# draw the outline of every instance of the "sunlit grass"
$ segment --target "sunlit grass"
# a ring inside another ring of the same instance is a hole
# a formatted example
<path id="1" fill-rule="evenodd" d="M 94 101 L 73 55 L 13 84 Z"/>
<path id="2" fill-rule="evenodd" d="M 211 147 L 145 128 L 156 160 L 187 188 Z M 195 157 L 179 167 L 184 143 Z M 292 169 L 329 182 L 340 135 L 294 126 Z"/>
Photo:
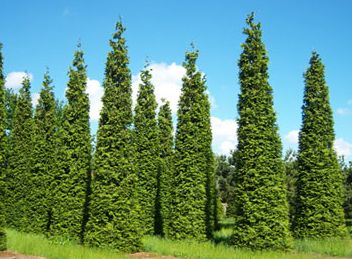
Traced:
<path id="1" fill-rule="evenodd" d="M 47 239 L 42 235 L 22 233 L 12 230 L 7 229 L 8 248 L 9 250 L 18 252 L 24 254 L 36 256 L 42 256 L 48 259 L 112 259 L 127 258 L 127 256 L 112 251 L 85 247 L 65 241 L 59 242 Z"/>

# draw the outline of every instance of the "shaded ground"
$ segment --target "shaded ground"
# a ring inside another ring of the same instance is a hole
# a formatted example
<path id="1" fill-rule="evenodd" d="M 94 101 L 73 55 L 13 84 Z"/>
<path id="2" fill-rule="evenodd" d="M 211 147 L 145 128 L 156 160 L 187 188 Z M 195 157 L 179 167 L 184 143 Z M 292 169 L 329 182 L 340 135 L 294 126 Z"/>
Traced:
<path id="1" fill-rule="evenodd" d="M 29 256 L 17 253 L 10 251 L 2 251 L 4 252 L 0 252 L 0 258 L 3 259 L 46 259 L 43 257 L 33 256 Z"/>

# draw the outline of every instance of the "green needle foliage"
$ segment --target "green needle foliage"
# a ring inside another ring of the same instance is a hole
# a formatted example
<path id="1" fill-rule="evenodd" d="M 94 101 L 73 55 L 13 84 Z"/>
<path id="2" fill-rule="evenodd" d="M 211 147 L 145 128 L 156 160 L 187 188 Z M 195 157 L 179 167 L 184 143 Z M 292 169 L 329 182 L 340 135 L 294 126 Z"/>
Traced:
<path id="1" fill-rule="evenodd" d="M 232 241 L 236 247 L 247 247 L 253 249 L 285 249 L 291 246 L 289 226 L 288 208 L 284 169 L 281 158 L 282 150 L 273 104 L 272 89 L 268 81 L 268 59 L 266 50 L 262 40 L 261 24 L 255 24 L 253 12 L 246 20 L 248 27 L 244 29 L 244 33 L 247 37 L 245 42 L 242 46 L 243 50 L 239 62 L 239 77 L 241 89 L 238 106 L 239 117 L 238 124 L 238 141 L 237 151 L 235 156 L 236 162 L 235 191 L 234 195 L 236 204 L 236 219 Z"/>
<path id="2" fill-rule="evenodd" d="M 9 153 L 8 168 L 6 176 L 7 188 L 7 194 L 6 209 L 7 213 L 6 217 L 8 226 L 15 228 L 21 231 L 31 231 L 32 223 L 33 219 L 32 212 L 31 196 L 34 188 L 37 188 L 33 184 L 33 176 L 31 171 L 33 164 L 33 129 L 32 106 L 30 91 L 30 80 L 28 76 L 23 79 L 22 87 L 19 92 L 17 104 L 14 115 L 13 123 L 13 127 L 10 138 L 10 144 L 11 148 Z"/>
<path id="3" fill-rule="evenodd" d="M 212 140 L 210 122 L 210 105 L 206 92 L 205 77 L 196 69 L 196 61 L 198 57 L 198 51 L 186 52 L 185 61 L 183 65 L 186 70 L 186 74 L 183 79 L 182 93 L 179 102 L 175 149 L 175 171 L 173 179 L 172 210 L 170 221 L 169 237 L 175 239 L 188 239 L 203 240 L 210 236 L 214 224 L 211 222 L 214 218 L 213 211 L 213 197 L 209 197 L 213 192 L 214 189 L 210 186 L 213 180 L 209 178 L 214 174 L 213 155 L 211 149 L 211 142 Z"/>
<path id="4" fill-rule="evenodd" d="M 5 131 L 6 127 L 6 119 L 5 96 L 5 79 L 3 73 L 3 62 L 2 49 L 2 45 L 0 42 L 0 251 L 7 249 L 6 240 L 6 234 L 4 229 L 5 225 L 5 213 L 4 204 L 5 192 L 4 173 L 6 169 L 6 157 L 7 143 L 7 139 Z"/>
<path id="5" fill-rule="evenodd" d="M 155 235 L 165 236 L 164 235 L 168 236 L 170 223 L 170 208 L 169 204 L 171 203 L 171 190 L 173 187 L 172 183 L 174 169 L 173 162 L 174 149 L 173 148 L 174 141 L 173 140 L 173 133 L 172 114 L 169 102 L 164 100 L 163 101 L 164 103 L 160 107 L 158 115 L 159 147 L 160 161 L 157 174 L 157 187 L 156 200 L 155 209 L 156 207 L 155 216 Z"/>
<path id="6" fill-rule="evenodd" d="M 63 120 L 60 134 L 61 148 L 59 156 L 60 162 L 58 166 L 59 170 L 56 179 L 56 188 L 55 209 L 53 213 L 53 230 L 56 235 L 59 235 L 83 242 L 85 218 L 86 216 L 86 197 L 89 190 L 89 186 L 91 174 L 90 168 L 92 147 L 91 142 L 89 118 L 89 100 L 86 91 L 86 84 L 87 78 L 86 71 L 86 67 L 83 56 L 83 52 L 78 44 L 78 49 L 74 55 L 73 66 L 69 71 L 69 80 L 66 92 L 67 103 L 63 110 Z"/>
<path id="7" fill-rule="evenodd" d="M 134 125 L 134 129 L 136 148 L 136 171 L 138 175 L 138 183 L 139 203 L 141 208 L 141 212 L 140 216 L 142 225 L 144 230 L 143 233 L 150 235 L 155 233 L 155 213 L 157 185 L 157 172 L 159 164 L 159 147 L 158 130 L 156 116 L 156 112 L 157 104 L 154 92 L 154 87 L 151 82 L 152 76 L 146 65 L 144 70 L 141 73 L 141 78 L 142 82 L 139 86 L 139 90 L 135 110 Z"/>
<path id="8" fill-rule="evenodd" d="M 32 206 L 33 210 L 33 230 L 38 233 L 47 233 L 50 228 L 54 202 L 53 199 L 54 192 L 49 188 L 55 179 L 57 151 L 57 134 L 58 130 L 57 126 L 56 103 L 53 90 L 52 81 L 47 70 L 44 76 L 43 86 L 41 90 L 39 99 L 36 108 L 34 118 L 34 135 L 33 164 L 34 185 L 36 188 L 32 191 L 33 195 L 33 202 Z"/>
<path id="9" fill-rule="evenodd" d="M 116 26 L 116 30 L 110 43 L 112 49 L 108 54 L 105 71 L 103 106 L 100 116 L 95 157 L 95 173 L 92 188 L 91 208 L 90 219 L 88 223 L 86 239 L 87 243 L 94 246 L 109 247 L 113 249 L 124 251 L 136 251 L 142 247 L 139 217 L 140 213 L 138 204 L 137 179 L 135 172 L 135 150 L 133 142 L 132 121 L 132 100 L 131 73 L 128 67 L 129 61 L 127 54 L 126 40 L 122 35 L 125 29 L 120 21 Z"/>
<path id="10" fill-rule="evenodd" d="M 310 61 L 310 65 L 304 75 L 305 81 L 305 88 L 303 104 L 302 127 L 299 136 L 298 169 L 297 184 L 297 190 L 296 215 L 294 219 L 294 233 L 297 238 L 323 238 L 344 236 L 346 233 L 343 208 L 343 176 L 339 166 L 336 154 L 333 148 L 334 138 L 333 117 L 331 108 L 329 102 L 329 96 L 328 87 L 325 81 L 324 70 L 324 66 L 318 54 L 313 51 Z"/>

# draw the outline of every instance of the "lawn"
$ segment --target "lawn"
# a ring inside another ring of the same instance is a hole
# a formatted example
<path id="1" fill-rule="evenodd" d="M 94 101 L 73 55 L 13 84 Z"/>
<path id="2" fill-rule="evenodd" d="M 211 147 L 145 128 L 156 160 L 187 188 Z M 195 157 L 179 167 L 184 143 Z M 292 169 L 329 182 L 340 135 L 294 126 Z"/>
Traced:
<path id="1" fill-rule="evenodd" d="M 198 259 L 230 259 L 234 258 L 247 259 L 270 259 L 286 259 L 294 258 L 298 259 L 321 258 L 331 258 L 331 256 L 352 257 L 352 239 L 339 240 L 334 239 L 318 241 L 306 240 L 296 240 L 292 251 L 287 252 L 259 251 L 256 252 L 243 249 L 236 249 L 228 245 L 228 240 L 231 234 L 231 224 L 225 222 L 222 229 L 214 234 L 215 242 L 172 241 L 156 237 L 147 237 L 143 238 L 144 252 L 151 253 L 155 256 L 147 258 L 160 258 L 161 255 L 183 258 Z M 7 229 L 8 241 L 8 246 L 9 250 L 25 254 L 37 256 L 42 256 L 49 259 L 108 259 L 131 258 L 131 255 L 123 254 L 110 250 L 85 247 L 63 240 L 50 240 L 41 235 L 21 233 L 13 230 Z"/>

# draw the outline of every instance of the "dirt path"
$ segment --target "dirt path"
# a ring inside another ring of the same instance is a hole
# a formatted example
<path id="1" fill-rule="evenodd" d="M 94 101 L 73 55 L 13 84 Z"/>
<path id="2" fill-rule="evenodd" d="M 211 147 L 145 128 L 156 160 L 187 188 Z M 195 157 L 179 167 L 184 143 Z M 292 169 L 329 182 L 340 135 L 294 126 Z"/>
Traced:
<path id="1" fill-rule="evenodd" d="M 10 251 L 2 251 L 4 252 L 0 252 L 0 259 L 46 259 L 43 257 L 33 256 L 29 256 L 17 253 Z"/>

